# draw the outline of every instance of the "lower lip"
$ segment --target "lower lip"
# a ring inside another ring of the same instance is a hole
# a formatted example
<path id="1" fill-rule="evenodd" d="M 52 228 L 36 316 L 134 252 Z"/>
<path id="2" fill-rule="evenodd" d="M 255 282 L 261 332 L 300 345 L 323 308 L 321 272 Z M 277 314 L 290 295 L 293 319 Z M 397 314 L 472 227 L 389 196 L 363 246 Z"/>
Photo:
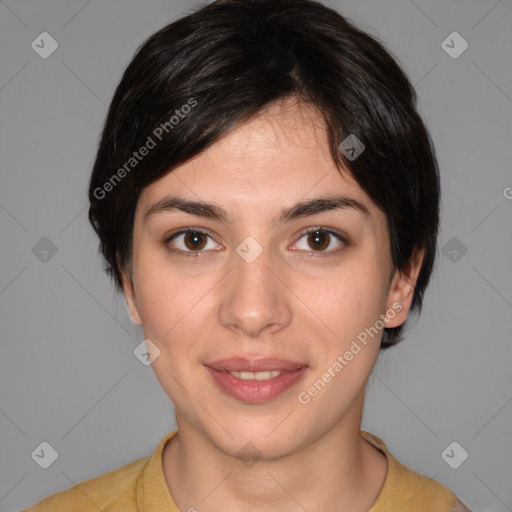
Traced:
<path id="1" fill-rule="evenodd" d="M 279 376 L 266 380 L 245 380 L 235 377 L 227 372 L 219 371 L 207 366 L 205 366 L 219 388 L 228 395 L 238 400 L 252 404 L 260 404 L 268 401 L 278 396 L 286 391 L 301 379 L 307 370 L 307 367 L 303 367 L 296 370 L 281 373 Z"/>

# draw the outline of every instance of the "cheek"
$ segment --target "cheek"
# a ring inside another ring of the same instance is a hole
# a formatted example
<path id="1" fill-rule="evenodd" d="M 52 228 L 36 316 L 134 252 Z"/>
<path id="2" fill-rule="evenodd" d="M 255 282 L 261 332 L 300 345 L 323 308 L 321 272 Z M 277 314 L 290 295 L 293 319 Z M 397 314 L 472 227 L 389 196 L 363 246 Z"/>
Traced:
<path id="1" fill-rule="evenodd" d="M 186 276 L 161 264 L 140 257 L 138 267 L 133 275 L 137 285 L 137 307 L 144 331 L 144 336 L 154 341 L 166 355 L 175 354 L 181 351 L 186 352 L 186 358 L 193 356 L 195 342 L 204 338 L 204 333 L 208 331 L 206 324 L 212 317 L 212 289 L 219 277 L 212 274 L 193 277 Z"/>
<path id="2" fill-rule="evenodd" d="M 146 274 L 143 279 L 143 283 L 139 288 L 139 311 L 144 329 L 152 332 L 159 337 L 167 337 L 172 335 L 181 322 L 187 322 L 187 317 L 193 314 L 193 310 L 200 307 L 203 285 L 197 282 L 193 283 L 188 280 L 173 276 L 162 274 L 154 275 Z"/>
<path id="3" fill-rule="evenodd" d="M 330 278 L 304 282 L 301 291 L 302 296 L 308 296 L 310 307 L 322 321 L 321 328 L 314 342 L 315 346 L 312 353 L 313 369 L 310 379 L 302 386 L 297 400 L 301 406 L 311 404 L 310 413 L 314 416 L 322 415 L 326 424 L 335 420 L 361 393 L 373 368 L 379 352 L 383 324 L 379 317 L 385 307 L 385 289 L 386 281 L 382 269 L 374 264 L 361 262 L 361 264 L 348 265 Z M 316 318 L 307 312 L 308 324 Z M 313 414 L 313 410 L 318 410 L 318 414 Z"/>
<path id="4" fill-rule="evenodd" d="M 348 344 L 364 329 L 374 325 L 385 307 L 386 301 L 385 287 L 386 281 L 382 269 L 370 261 L 365 262 L 363 259 L 355 260 L 350 263 L 340 267 L 334 272 L 327 275 L 297 279 L 294 285 L 297 296 L 308 306 L 304 314 L 311 318 L 316 319 L 328 335 L 325 341 L 332 345 L 332 339 L 337 340 L 338 349 L 340 343 Z"/>

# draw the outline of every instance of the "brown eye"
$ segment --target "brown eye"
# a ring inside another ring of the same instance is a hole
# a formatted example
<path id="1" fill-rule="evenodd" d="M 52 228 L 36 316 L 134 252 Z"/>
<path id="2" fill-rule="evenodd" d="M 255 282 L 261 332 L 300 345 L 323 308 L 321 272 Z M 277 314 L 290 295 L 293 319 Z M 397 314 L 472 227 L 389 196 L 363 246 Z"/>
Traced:
<path id="1" fill-rule="evenodd" d="M 207 238 L 204 233 L 192 231 L 184 234 L 184 242 L 186 247 L 191 250 L 201 250 L 205 246 L 207 242 Z"/>
<path id="2" fill-rule="evenodd" d="M 330 234 L 326 232 L 320 231 L 315 231 L 310 233 L 307 239 L 308 243 L 313 250 L 318 251 L 322 251 L 329 246 L 330 238 Z"/>
<path id="3" fill-rule="evenodd" d="M 187 228 L 171 235 L 165 239 L 165 243 L 172 252 L 184 254 L 191 256 L 197 256 L 208 251 L 210 249 L 219 250 L 219 246 L 215 243 L 210 235 L 205 232 L 194 229 Z"/>
<path id="4" fill-rule="evenodd" d="M 348 244 L 345 237 L 341 234 L 329 229 L 314 228 L 302 234 L 298 242 L 296 242 L 295 247 L 299 249 L 311 253 L 323 253 L 321 255 L 335 254 L 342 250 Z"/>

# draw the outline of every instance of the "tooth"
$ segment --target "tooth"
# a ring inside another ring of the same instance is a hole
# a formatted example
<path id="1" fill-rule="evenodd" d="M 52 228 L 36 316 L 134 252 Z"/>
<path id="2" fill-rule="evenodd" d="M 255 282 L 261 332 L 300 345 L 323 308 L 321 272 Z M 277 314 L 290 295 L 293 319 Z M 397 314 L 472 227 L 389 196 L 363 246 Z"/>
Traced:
<path id="1" fill-rule="evenodd" d="M 270 370 L 272 371 L 251 372 L 241 371 L 243 372 L 233 371 L 228 372 L 235 377 L 244 380 L 268 380 L 276 377 L 283 373 L 279 370 Z"/>
<path id="2" fill-rule="evenodd" d="M 270 371 L 261 371 L 263 372 L 259 372 L 255 373 L 255 379 L 258 380 L 267 380 L 272 378 L 272 372 Z"/>

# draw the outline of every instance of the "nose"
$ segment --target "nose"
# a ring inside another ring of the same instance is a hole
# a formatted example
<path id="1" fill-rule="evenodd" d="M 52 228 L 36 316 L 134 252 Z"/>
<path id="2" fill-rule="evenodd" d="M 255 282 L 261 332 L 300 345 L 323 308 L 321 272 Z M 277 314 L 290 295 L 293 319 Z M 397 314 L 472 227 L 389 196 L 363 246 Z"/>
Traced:
<path id="1" fill-rule="evenodd" d="M 221 325 L 241 335 L 254 338 L 275 332 L 289 325 L 292 318 L 292 312 L 290 300 L 292 294 L 287 288 L 283 278 L 264 250 L 255 260 L 245 259 L 236 252 L 232 253 L 232 268 L 221 282 L 219 290 L 221 297 L 218 312 L 219 321 Z"/>

